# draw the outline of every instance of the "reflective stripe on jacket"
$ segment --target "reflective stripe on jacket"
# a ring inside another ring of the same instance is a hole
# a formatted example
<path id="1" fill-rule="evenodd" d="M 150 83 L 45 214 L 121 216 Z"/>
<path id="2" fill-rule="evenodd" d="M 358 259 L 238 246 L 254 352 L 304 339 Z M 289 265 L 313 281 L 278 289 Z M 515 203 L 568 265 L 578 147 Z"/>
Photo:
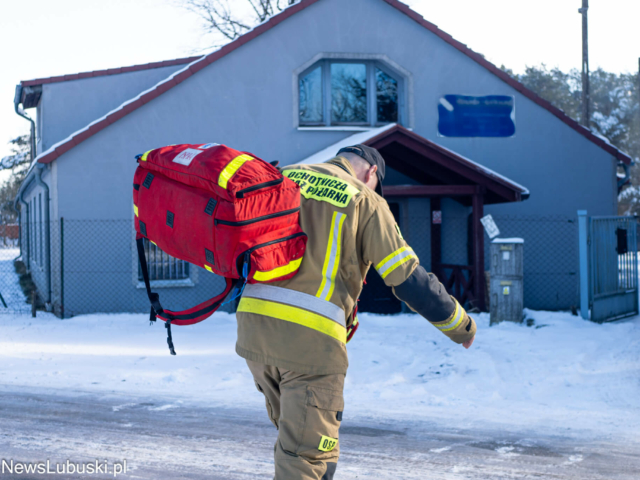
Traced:
<path id="1" fill-rule="evenodd" d="M 348 362 L 346 348 L 346 327 L 353 322 L 352 314 L 368 270 L 373 265 L 389 287 L 400 285 L 410 276 L 419 263 L 418 258 L 402 237 L 386 201 L 357 179 L 349 162 L 344 157 L 338 157 L 319 165 L 291 165 L 283 169 L 283 174 L 301 186 L 301 200 L 300 223 L 309 240 L 299 271 L 291 280 L 266 284 L 247 285 L 238 307 L 238 340 L 236 348 L 238 354 L 247 359 L 305 374 L 323 374 L 346 373 Z"/>

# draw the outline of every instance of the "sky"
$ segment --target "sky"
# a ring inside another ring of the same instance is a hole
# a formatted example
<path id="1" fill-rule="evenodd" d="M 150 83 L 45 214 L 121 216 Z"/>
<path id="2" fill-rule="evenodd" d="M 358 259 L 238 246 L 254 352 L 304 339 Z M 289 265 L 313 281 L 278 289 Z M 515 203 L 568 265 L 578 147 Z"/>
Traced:
<path id="1" fill-rule="evenodd" d="M 29 123 L 15 114 L 13 103 L 16 85 L 22 80 L 139 64 L 194 55 L 205 51 L 215 40 L 203 35 L 199 18 L 179 5 L 181 0 L 2 0 L 0 7 L 0 158 L 10 153 L 7 141 L 28 131 Z M 581 0 L 446 0 L 404 0 L 427 19 L 492 62 L 522 72 L 527 65 L 545 65 L 566 70 L 580 68 L 581 56 Z M 637 72 L 640 43 L 637 36 L 637 20 L 640 16 L 640 2 L 636 0 L 591 0 L 589 11 L 589 41 L 591 70 L 600 67 L 613 72 Z M 244 7 L 246 0 L 229 0 L 230 4 Z M 27 112 L 35 117 L 35 108 Z M 7 177 L 0 172 L 0 182 Z"/>

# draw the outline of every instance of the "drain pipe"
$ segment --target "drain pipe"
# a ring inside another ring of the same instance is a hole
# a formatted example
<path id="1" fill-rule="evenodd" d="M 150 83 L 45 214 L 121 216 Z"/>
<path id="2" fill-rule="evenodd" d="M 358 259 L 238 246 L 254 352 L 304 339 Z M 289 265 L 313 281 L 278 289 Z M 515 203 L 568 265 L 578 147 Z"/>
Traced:
<path id="1" fill-rule="evenodd" d="M 32 176 L 28 182 L 24 183 L 20 189 L 18 194 L 14 202 L 14 208 L 18 209 L 17 208 L 17 204 L 18 202 L 22 203 L 24 209 L 26 214 L 25 222 L 26 238 L 26 259 L 23 257 L 23 261 L 28 271 L 30 271 L 31 247 L 30 216 L 30 212 L 29 205 L 24 198 L 24 194 L 28 188 L 30 184 L 35 180 Z M 22 246 L 21 248 L 21 255 L 22 253 Z"/>
<path id="2" fill-rule="evenodd" d="M 35 121 L 29 117 L 20 106 L 22 100 L 23 86 L 19 84 L 16 86 L 14 100 L 14 108 L 16 113 L 30 122 L 30 163 L 32 163 L 35 157 L 36 152 L 35 137 Z M 17 205 L 19 201 L 23 204 L 26 214 L 26 222 L 27 252 L 27 256 L 25 264 L 29 271 L 30 259 L 30 248 L 29 215 L 29 208 L 23 197 L 24 192 L 33 179 L 21 188 L 14 202 L 14 208 L 18 213 L 18 223 L 21 229 L 22 214 L 20 210 L 18 210 Z M 22 235 L 20 235 L 19 246 L 20 244 L 20 255 L 21 257 L 23 252 L 22 239 Z"/>
<path id="3" fill-rule="evenodd" d="M 28 205 L 23 201 L 21 201 L 21 193 L 18 193 L 14 201 L 13 205 L 14 209 L 18 214 L 19 238 L 19 247 L 20 249 L 18 258 L 22 258 L 22 261 L 26 264 L 25 259 L 23 256 L 23 243 L 22 222 L 24 218 L 22 214 L 22 209 L 18 209 L 18 203 L 21 202 L 25 211 L 26 215 L 25 230 L 24 232 L 27 237 L 27 249 L 28 247 Z"/>
<path id="4" fill-rule="evenodd" d="M 35 126 L 35 122 L 32 118 L 28 116 L 20 106 L 22 99 L 23 86 L 20 84 L 16 85 L 14 100 L 14 107 L 16 114 L 24 118 L 30 122 L 30 159 L 32 163 L 34 159 L 36 152 Z"/>
<path id="5" fill-rule="evenodd" d="M 51 261 L 50 238 L 50 232 L 51 228 L 50 219 L 50 208 L 49 187 L 42 179 L 42 172 L 45 168 L 45 164 L 37 164 L 35 179 L 37 185 L 44 189 L 45 196 L 44 194 L 45 203 L 44 207 L 45 217 L 45 244 L 47 276 L 47 303 L 49 308 L 51 305 L 52 292 L 51 277 Z"/>

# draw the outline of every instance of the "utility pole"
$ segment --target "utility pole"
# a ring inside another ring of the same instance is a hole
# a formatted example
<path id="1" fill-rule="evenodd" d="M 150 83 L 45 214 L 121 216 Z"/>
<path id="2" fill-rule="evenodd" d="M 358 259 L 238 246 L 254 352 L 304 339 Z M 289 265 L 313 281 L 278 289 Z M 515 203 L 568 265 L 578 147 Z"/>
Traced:
<path id="1" fill-rule="evenodd" d="M 588 0 L 582 0 L 582 7 L 578 10 L 582 15 L 582 123 L 585 127 L 590 128 L 590 98 L 589 75 L 588 50 L 588 20 L 587 16 L 588 8 Z"/>

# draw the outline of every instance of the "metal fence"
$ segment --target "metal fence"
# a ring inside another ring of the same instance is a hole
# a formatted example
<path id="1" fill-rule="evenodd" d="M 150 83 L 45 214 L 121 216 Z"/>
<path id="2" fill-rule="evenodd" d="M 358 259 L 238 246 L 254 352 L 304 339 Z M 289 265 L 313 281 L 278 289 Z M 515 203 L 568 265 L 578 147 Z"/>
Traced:
<path id="1" fill-rule="evenodd" d="M 579 278 L 577 217 L 554 215 L 492 215 L 500 231 L 500 238 L 520 237 L 524 239 L 524 301 L 527 308 L 542 310 L 568 310 L 579 305 Z M 471 224 L 469 215 L 448 215 L 443 211 L 441 228 L 442 242 L 441 262 L 444 264 L 466 266 L 472 265 L 472 237 L 470 233 Z M 430 219 L 423 214 L 415 214 L 402 216 L 404 236 L 419 257 L 422 265 L 433 272 L 434 267 L 431 263 L 431 248 Z M 488 272 L 490 266 L 490 239 L 484 235 L 485 268 Z M 470 270 L 461 269 L 462 274 L 468 277 Z"/>
<path id="2" fill-rule="evenodd" d="M 0 304 L 0 313 L 7 312 L 25 313 L 31 311 L 30 285 L 36 289 L 36 309 L 52 311 L 58 316 L 67 317 L 88 313 L 149 312 L 149 303 L 139 269 L 133 224 L 132 220 L 71 220 L 61 219 L 48 225 L 41 223 L 24 224 L 20 234 L 22 255 L 16 241 L 9 247 L 0 247 L 0 293 L 11 300 L 4 309 Z M 220 293 L 224 287 L 223 279 L 201 268 L 172 258 L 153 245 L 148 243 L 147 250 L 153 290 L 159 293 L 162 304 L 173 311 L 191 307 Z M 24 267 L 21 275 L 16 270 L 16 265 Z"/>
<path id="3" fill-rule="evenodd" d="M 26 301 L 26 297 L 20 285 L 20 276 L 15 272 L 14 261 L 19 255 L 19 231 L 17 226 L 10 226 L 16 228 L 6 228 L 9 226 L 0 225 L 0 267 L 0 313 L 9 312 L 16 313 L 26 312 L 30 311 L 30 306 Z"/>
<path id="4" fill-rule="evenodd" d="M 590 287 L 589 296 L 591 307 L 591 320 L 600 322 L 611 320 L 638 313 L 638 281 L 637 232 L 636 219 L 632 217 L 591 217 L 587 241 L 589 252 Z"/>
<path id="5" fill-rule="evenodd" d="M 0 237 L 0 292 L 8 307 L 0 306 L 0 312 L 27 312 L 31 311 L 30 287 L 37 290 L 36 305 L 38 309 L 47 309 L 62 317 L 99 312 L 149 312 L 149 302 L 140 276 L 132 220 L 70 220 L 62 219 L 47 225 L 35 223 L 24 226 L 19 233 L 22 245 L 23 272 L 16 272 L 14 260 L 20 253 L 18 238 Z M 528 215 L 524 216 L 493 215 L 503 237 L 524 237 L 524 301 L 527 308 L 550 310 L 568 309 L 579 304 L 577 217 Z M 191 307 L 219 293 L 224 287 L 224 280 L 199 267 L 172 259 L 149 244 L 147 257 L 152 265 L 153 287 L 166 307 L 175 310 Z M 471 265 L 469 225 L 468 215 L 445 215 L 442 220 L 442 264 Z M 414 211 L 402 216 L 401 226 L 406 239 L 416 252 L 426 268 L 431 269 L 430 213 Z M 485 266 L 489 269 L 489 239 L 485 236 Z"/>

